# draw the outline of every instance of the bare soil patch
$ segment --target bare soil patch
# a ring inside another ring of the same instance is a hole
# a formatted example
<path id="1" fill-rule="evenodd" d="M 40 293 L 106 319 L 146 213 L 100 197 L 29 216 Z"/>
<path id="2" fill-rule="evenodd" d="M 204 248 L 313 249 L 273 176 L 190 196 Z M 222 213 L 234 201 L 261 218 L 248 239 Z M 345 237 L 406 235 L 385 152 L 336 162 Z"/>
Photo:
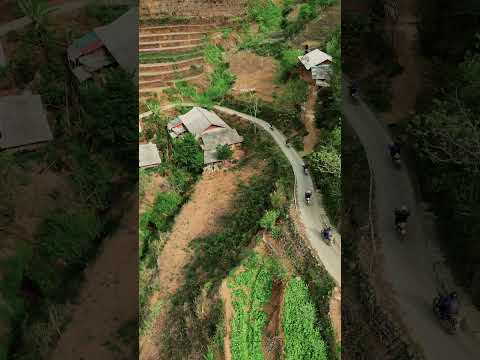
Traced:
<path id="1" fill-rule="evenodd" d="M 332 296 L 330 300 L 330 306 L 329 315 L 335 332 L 336 340 L 339 344 L 341 341 L 341 288 L 336 287 L 333 292 Z"/>
<path id="2" fill-rule="evenodd" d="M 306 23 L 305 29 L 296 36 L 293 41 L 293 46 L 302 47 L 307 44 L 311 47 L 321 47 L 329 37 L 334 29 L 341 23 L 341 6 L 338 5 L 328 7 L 315 19 L 307 24 Z"/>
<path id="3" fill-rule="evenodd" d="M 266 360 L 282 360 L 283 338 L 281 328 L 281 312 L 283 303 L 284 289 L 283 283 L 280 281 L 276 281 L 273 285 L 271 299 L 264 309 L 268 317 L 268 321 L 264 331 L 263 342 L 263 349 Z"/>
<path id="4" fill-rule="evenodd" d="M 307 154 L 313 151 L 318 140 L 320 132 L 316 125 L 315 112 L 315 108 L 317 97 L 317 88 L 313 85 L 309 85 L 307 101 L 306 104 L 305 109 L 302 113 L 302 119 L 304 123 L 305 127 L 308 132 L 304 139 L 304 150 Z"/>
<path id="5" fill-rule="evenodd" d="M 136 194 L 130 199 L 132 205 L 115 233 L 106 239 L 96 261 L 85 270 L 85 281 L 76 304 L 70 305 L 71 321 L 62 335 L 52 355 L 51 360 L 78 359 L 118 359 L 126 355 L 136 347 L 136 343 L 125 343 L 125 339 L 120 338 L 118 333 L 128 322 L 137 317 L 138 299 L 136 295 L 138 291 L 137 287 L 138 251 L 137 244 L 138 202 Z"/>
<path id="6" fill-rule="evenodd" d="M 165 301 L 165 305 L 155 322 L 152 331 L 144 338 L 140 340 L 140 358 L 146 360 L 161 359 L 160 346 L 158 341 L 164 325 L 164 316 L 167 312 L 169 297 L 182 285 L 184 278 L 184 267 L 189 261 L 191 257 L 189 250 L 189 245 L 192 240 L 212 233 L 218 229 L 222 218 L 233 206 L 232 201 L 241 181 L 245 181 L 255 174 L 255 168 L 245 167 L 240 171 L 222 171 L 205 174 L 196 185 L 190 200 L 182 209 L 177 217 L 167 242 L 160 256 L 157 260 L 160 289 L 152 295 L 152 303 L 159 301 Z"/>
<path id="7" fill-rule="evenodd" d="M 222 299 L 224 306 L 224 322 L 225 326 L 224 347 L 224 360 L 232 360 L 231 349 L 231 341 L 230 337 L 231 331 L 231 322 L 234 316 L 234 310 L 230 291 L 227 285 L 227 280 L 225 279 L 222 283 L 220 290 L 220 295 Z"/>
<path id="8" fill-rule="evenodd" d="M 273 93 L 278 92 L 279 86 L 275 84 L 275 80 L 277 68 L 277 61 L 270 57 L 262 57 L 246 51 L 242 51 L 230 56 L 229 60 L 231 72 L 236 76 L 236 80 L 232 90 L 234 95 L 238 95 L 242 93 L 254 90 L 258 97 L 263 100 L 271 102 L 273 99 Z"/>
<path id="9" fill-rule="evenodd" d="M 166 179 L 158 174 L 152 174 L 147 185 L 146 184 L 145 194 L 140 204 L 139 210 L 141 215 L 148 207 L 153 205 L 156 195 L 161 192 L 168 191 L 168 187 L 169 188 L 167 179 Z"/>

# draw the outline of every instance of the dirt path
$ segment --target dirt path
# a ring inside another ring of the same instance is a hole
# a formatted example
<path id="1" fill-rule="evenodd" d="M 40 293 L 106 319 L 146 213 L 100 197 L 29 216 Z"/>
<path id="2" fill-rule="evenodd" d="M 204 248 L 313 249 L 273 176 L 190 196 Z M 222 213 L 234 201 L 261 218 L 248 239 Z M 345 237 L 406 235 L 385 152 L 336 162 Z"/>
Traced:
<path id="1" fill-rule="evenodd" d="M 423 74 L 423 61 L 419 53 L 418 45 L 417 12 L 416 0 L 405 0 L 398 2 L 399 8 L 399 17 L 397 23 L 394 25 L 386 23 L 386 31 L 391 33 L 393 25 L 394 49 L 399 63 L 403 68 L 403 72 L 393 79 L 392 88 L 392 110 L 384 116 L 388 122 L 396 122 L 409 115 L 414 111 L 417 97 L 421 90 Z"/>
<path id="2" fill-rule="evenodd" d="M 302 117 L 305 126 L 308 132 L 304 139 L 304 150 L 306 154 L 310 153 L 313 151 L 318 139 L 320 131 L 317 127 L 315 121 L 315 107 L 317 99 L 317 88 L 313 85 L 309 85 L 308 94 L 307 100 L 305 105 L 305 109 L 302 113 Z"/>
<path id="3" fill-rule="evenodd" d="M 329 316 L 332 321 L 332 323 L 335 333 L 337 343 L 341 343 L 341 289 L 338 287 L 336 287 L 333 292 L 332 296 L 330 300 L 330 305 Z"/>
<path id="4" fill-rule="evenodd" d="M 392 140 L 385 126 L 361 100 L 353 104 L 345 89 L 343 107 L 344 115 L 358 136 L 364 148 L 373 171 L 375 184 L 376 232 L 381 241 L 381 251 L 384 258 L 384 279 L 393 287 L 389 294 L 397 304 L 396 308 L 411 336 L 423 348 L 427 359 L 438 360 L 456 359 L 461 360 L 480 359 L 480 341 L 472 331 L 462 331 L 454 336 L 447 335 L 431 312 L 431 302 L 437 291 L 433 270 L 433 264 L 443 258 L 436 236 L 428 230 L 427 215 L 417 201 L 412 183 L 408 174 L 404 169 L 399 171 L 392 166 L 386 147 Z M 411 210 L 412 215 L 408 225 L 406 242 L 400 241 L 392 225 L 394 221 L 392 209 L 405 203 Z M 460 288 L 456 288 L 462 303 L 462 309 L 468 312 L 466 316 L 471 329 L 480 330 L 479 312 L 472 306 L 469 296 Z M 344 75 L 344 89 L 348 88 L 348 78 Z"/>
<path id="5" fill-rule="evenodd" d="M 282 358 L 283 346 L 283 332 L 281 326 L 281 311 L 283 306 L 284 292 L 284 288 L 281 281 L 278 281 L 273 284 L 272 292 L 270 300 L 264 309 L 264 310 L 268 317 L 268 321 L 265 328 L 263 338 L 263 349 L 265 357 L 265 360 L 278 360 Z"/>
<path id="6" fill-rule="evenodd" d="M 114 235 L 106 239 L 96 261 L 85 270 L 85 281 L 75 304 L 70 307 L 71 319 L 52 354 L 50 360 L 81 359 L 93 359 L 112 360 L 124 357 L 128 359 L 127 354 L 134 349 L 135 343 L 126 343 L 119 334 L 128 322 L 136 321 L 137 317 L 138 301 L 137 293 L 138 263 L 137 227 L 138 221 L 138 202 L 131 198 L 132 205 Z M 128 340 L 132 341 L 137 331 L 136 322 Z"/>
<path id="7" fill-rule="evenodd" d="M 190 200 L 181 210 L 172 229 L 168 240 L 160 256 L 157 261 L 160 287 L 158 291 L 152 295 L 152 302 L 165 301 L 182 285 L 184 277 L 183 269 L 190 259 L 191 255 L 188 247 L 191 241 L 197 238 L 214 232 L 218 228 L 220 219 L 231 209 L 234 196 L 240 182 L 248 180 L 256 171 L 249 167 L 243 168 L 241 172 L 233 171 L 218 172 L 206 174 L 196 185 Z M 159 316 L 155 321 L 152 331 L 145 337 L 140 339 L 140 360 L 156 360 L 160 358 L 158 338 L 163 330 L 164 316 L 169 303 L 165 303 Z"/>
<path id="8" fill-rule="evenodd" d="M 232 360 L 231 349 L 231 340 L 230 336 L 231 332 L 231 322 L 234 316 L 234 310 L 231 295 L 227 285 L 227 280 L 225 279 L 222 283 L 220 290 L 220 295 L 223 301 L 224 305 L 224 321 L 225 325 L 224 348 L 224 354 L 225 360 Z"/>

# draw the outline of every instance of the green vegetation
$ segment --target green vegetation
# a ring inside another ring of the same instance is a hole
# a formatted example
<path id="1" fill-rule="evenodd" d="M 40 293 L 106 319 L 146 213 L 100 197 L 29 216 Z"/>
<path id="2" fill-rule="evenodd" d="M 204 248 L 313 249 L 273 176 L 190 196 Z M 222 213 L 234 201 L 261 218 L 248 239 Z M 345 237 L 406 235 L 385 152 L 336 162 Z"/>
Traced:
<path id="1" fill-rule="evenodd" d="M 219 231 L 208 236 L 194 240 L 192 244 L 193 258 L 186 268 L 186 282 L 173 297 L 172 301 L 174 305 L 168 317 L 167 331 L 164 336 L 164 352 L 168 358 L 188 358 L 191 353 L 200 349 L 202 354 L 207 354 L 206 344 L 212 341 L 218 322 L 217 305 L 211 304 L 209 311 L 205 311 L 201 317 L 197 310 L 198 303 L 203 301 L 204 296 L 213 296 L 221 282 L 231 270 L 235 268 L 246 255 L 245 250 L 260 228 L 260 220 L 264 214 L 272 205 L 274 199 L 277 206 L 288 206 L 288 201 L 282 201 L 289 195 L 281 189 L 291 189 L 293 185 L 293 178 L 289 164 L 283 157 L 276 147 L 272 146 L 272 141 L 263 134 L 255 132 L 253 128 L 235 124 L 235 128 L 239 129 L 246 142 L 245 149 L 249 150 L 244 162 L 255 161 L 259 156 L 271 159 L 261 175 L 252 178 L 248 183 L 241 185 L 235 197 L 234 202 L 242 205 L 226 216 Z M 191 328 L 196 328 L 192 333 Z"/>
<path id="2" fill-rule="evenodd" d="M 94 18 L 103 25 L 108 24 L 112 22 L 128 11 L 129 8 L 128 5 L 104 5 L 94 2 L 91 3 L 86 6 L 86 13 L 89 18 Z"/>
<path id="3" fill-rule="evenodd" d="M 209 44 L 205 48 L 204 53 L 205 61 L 213 66 L 213 71 L 209 77 L 209 86 L 206 91 L 200 93 L 196 87 L 184 81 L 179 81 L 174 89 L 169 89 L 167 92 L 173 102 L 183 102 L 190 101 L 206 108 L 210 108 L 217 103 L 221 103 L 231 88 L 235 80 L 234 75 L 230 72 L 228 63 L 226 62 L 224 52 L 226 51 L 220 46 Z"/>
<path id="4" fill-rule="evenodd" d="M 282 318 L 282 323 L 285 339 L 285 360 L 298 360 L 302 359 L 307 360 L 328 360 L 326 347 L 316 326 L 317 320 L 314 305 L 310 299 L 309 291 L 307 286 L 303 280 L 298 278 L 289 280 L 285 294 Z"/>
<path id="5" fill-rule="evenodd" d="M 232 319 L 231 346 L 232 360 L 263 360 L 264 356 L 262 348 L 262 339 L 264 328 L 267 322 L 267 315 L 264 310 L 264 307 L 271 298 L 273 282 L 282 276 L 282 271 L 279 265 L 271 258 L 264 258 L 257 254 L 253 254 L 242 262 L 240 266 L 241 270 L 230 276 L 228 280 L 228 287 L 231 289 L 233 305 L 235 312 L 234 318 Z"/>
<path id="6" fill-rule="evenodd" d="M 410 121 L 407 130 L 417 158 L 420 180 L 424 196 L 431 202 L 439 219 L 438 223 L 441 229 L 439 233 L 443 235 L 444 245 L 450 261 L 457 271 L 458 278 L 467 288 L 471 288 L 473 279 L 477 270 L 474 265 L 479 261 L 478 238 L 480 234 L 478 205 L 480 192 L 479 153 L 480 136 L 478 115 L 480 108 L 478 101 L 480 94 L 480 45 L 467 52 L 463 61 L 459 64 L 455 61 L 453 66 L 449 61 L 442 66 L 448 67 L 451 72 L 444 72 L 442 67 L 437 68 L 440 73 L 438 81 L 439 89 L 430 105 L 419 115 Z M 480 306 L 480 296 L 477 295 L 476 303 Z"/>
<path id="7" fill-rule="evenodd" d="M 200 57 L 203 55 L 203 51 L 200 47 L 192 50 L 187 50 L 184 52 L 179 52 L 171 53 L 173 52 L 151 53 L 139 53 L 139 60 L 140 64 L 156 63 L 169 62 L 176 62 L 184 60 L 192 59 L 193 58 Z"/>
<path id="8" fill-rule="evenodd" d="M 301 5 L 298 16 L 292 21 L 288 21 L 286 18 L 283 20 L 282 27 L 287 36 L 291 37 L 299 32 L 304 29 L 306 24 L 317 17 L 319 15 L 320 11 L 329 6 L 336 4 L 339 1 L 335 0 L 310 0 L 306 1 L 298 1 L 301 2 L 306 2 Z M 284 1 L 285 6 L 285 10 L 284 14 L 287 15 L 290 11 L 293 1 Z"/>
<path id="9" fill-rule="evenodd" d="M 218 159 L 221 160 L 230 160 L 233 154 L 233 150 L 227 145 L 218 145 L 216 149 L 216 154 Z"/>
<path id="10" fill-rule="evenodd" d="M 276 30 L 280 28 L 280 24 L 282 20 L 282 10 L 280 6 L 276 5 L 273 0 L 251 0 L 248 4 L 247 11 L 248 15 L 251 20 L 256 22 L 259 26 L 261 32 L 266 33 Z"/>

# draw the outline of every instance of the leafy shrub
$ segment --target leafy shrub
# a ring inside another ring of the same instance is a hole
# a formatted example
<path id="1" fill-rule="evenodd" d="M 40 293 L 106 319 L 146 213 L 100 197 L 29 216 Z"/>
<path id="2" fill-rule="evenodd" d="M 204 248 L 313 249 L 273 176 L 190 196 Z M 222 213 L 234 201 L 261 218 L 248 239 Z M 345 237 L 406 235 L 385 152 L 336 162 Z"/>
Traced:
<path id="1" fill-rule="evenodd" d="M 58 298 L 68 287 L 66 282 L 72 274 L 86 265 L 88 255 L 95 246 L 102 227 L 100 219 L 89 210 L 77 213 L 56 213 L 46 218 L 41 225 L 37 236 L 38 245 L 27 268 L 27 275 L 38 287 L 45 296 L 54 299 Z"/>
<path id="2" fill-rule="evenodd" d="M 231 351 L 233 360 L 263 360 L 264 358 L 262 347 L 262 341 L 263 331 L 268 319 L 264 309 L 265 304 L 270 300 L 272 289 L 274 279 L 281 276 L 281 267 L 271 258 L 263 258 L 257 254 L 253 254 L 242 263 L 242 270 L 229 278 L 227 283 L 232 293 L 232 300 L 235 313 L 231 326 L 232 327 L 231 338 Z"/>
<path id="3" fill-rule="evenodd" d="M 174 192 L 163 192 L 158 194 L 154 202 L 152 209 L 146 213 L 145 213 L 149 223 L 153 224 L 157 230 L 162 232 L 167 231 L 170 224 L 179 207 L 183 201 L 183 198 L 178 194 Z"/>
<path id="4" fill-rule="evenodd" d="M 128 6 L 124 5 L 118 5 L 114 6 L 110 5 L 103 5 L 93 2 L 88 4 L 86 8 L 86 13 L 89 18 L 93 18 L 100 22 L 102 25 L 111 23 L 116 19 L 128 11 Z"/>
<path id="5" fill-rule="evenodd" d="M 282 324 L 285 340 L 285 360 L 307 359 L 318 360 L 327 360 L 326 346 L 316 326 L 317 321 L 316 317 L 315 308 L 310 298 L 308 288 L 302 279 L 296 278 L 289 281 L 285 294 L 282 318 Z"/>
<path id="6" fill-rule="evenodd" d="M 174 140 L 173 145 L 173 162 L 179 167 L 184 169 L 190 173 L 196 175 L 200 174 L 202 172 L 204 163 L 203 152 L 199 145 L 192 134 L 189 133 L 184 136 L 178 139 Z"/>
<path id="7" fill-rule="evenodd" d="M 260 221 L 260 226 L 266 230 L 271 231 L 275 226 L 277 220 L 280 214 L 278 210 L 269 210 L 264 213 L 264 214 Z"/>
<path id="8" fill-rule="evenodd" d="M 288 108 L 297 110 L 300 109 L 302 104 L 306 101 L 308 92 L 308 85 L 303 79 L 299 78 L 288 80 L 283 90 L 280 94 L 275 101 L 276 105 L 280 107 Z"/>
<path id="9" fill-rule="evenodd" d="M 216 154 L 218 159 L 221 160 L 226 160 L 231 159 L 232 155 L 233 155 L 233 151 L 230 147 L 230 146 L 225 144 L 223 145 L 218 145 L 216 149 Z"/>
<path id="10" fill-rule="evenodd" d="M 293 71 L 298 65 L 298 56 L 303 55 L 302 51 L 294 49 L 286 49 L 282 51 L 279 64 L 280 64 L 279 69 L 279 79 L 283 81 L 287 80 L 291 75 Z"/>
<path id="11" fill-rule="evenodd" d="M 250 0 L 248 4 L 247 11 L 249 17 L 259 25 L 261 32 L 266 33 L 273 31 L 278 29 L 282 20 L 282 11 L 280 7 L 276 5 L 274 1 L 270 0 Z"/>
<path id="12" fill-rule="evenodd" d="M 84 110 L 82 118 L 82 135 L 84 143 L 90 144 L 94 151 L 99 151 L 126 164 L 131 168 L 138 166 L 137 146 L 138 140 L 138 91 L 130 74 L 118 67 L 106 73 L 105 85 L 101 86 L 94 82 L 85 82 L 80 89 L 80 103 Z"/>
<path id="13" fill-rule="evenodd" d="M 181 193 L 185 193 L 189 188 L 193 181 L 192 176 L 186 171 L 182 169 L 177 168 L 173 168 L 171 174 L 168 179 L 170 184 L 177 192 Z"/>

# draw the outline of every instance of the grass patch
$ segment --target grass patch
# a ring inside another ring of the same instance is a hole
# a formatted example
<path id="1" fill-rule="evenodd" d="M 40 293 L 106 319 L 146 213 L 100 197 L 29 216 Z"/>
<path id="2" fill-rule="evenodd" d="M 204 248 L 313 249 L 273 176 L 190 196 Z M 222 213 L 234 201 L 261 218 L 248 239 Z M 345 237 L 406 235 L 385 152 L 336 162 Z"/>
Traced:
<path id="1" fill-rule="evenodd" d="M 271 298 L 273 281 L 282 276 L 282 271 L 279 265 L 271 258 L 264 258 L 257 254 L 253 254 L 241 263 L 241 270 L 229 277 L 227 284 L 231 290 L 233 306 L 236 314 L 232 320 L 231 346 L 232 360 L 263 360 L 264 356 L 262 348 L 262 338 L 265 326 L 268 320 L 264 307 Z"/>
<path id="2" fill-rule="evenodd" d="M 308 288 L 304 281 L 299 278 L 296 278 L 289 281 L 286 289 L 282 317 L 282 323 L 285 339 L 285 360 L 307 359 L 318 360 L 328 360 L 325 344 L 316 326 L 317 322 L 315 307 L 311 300 Z"/>

